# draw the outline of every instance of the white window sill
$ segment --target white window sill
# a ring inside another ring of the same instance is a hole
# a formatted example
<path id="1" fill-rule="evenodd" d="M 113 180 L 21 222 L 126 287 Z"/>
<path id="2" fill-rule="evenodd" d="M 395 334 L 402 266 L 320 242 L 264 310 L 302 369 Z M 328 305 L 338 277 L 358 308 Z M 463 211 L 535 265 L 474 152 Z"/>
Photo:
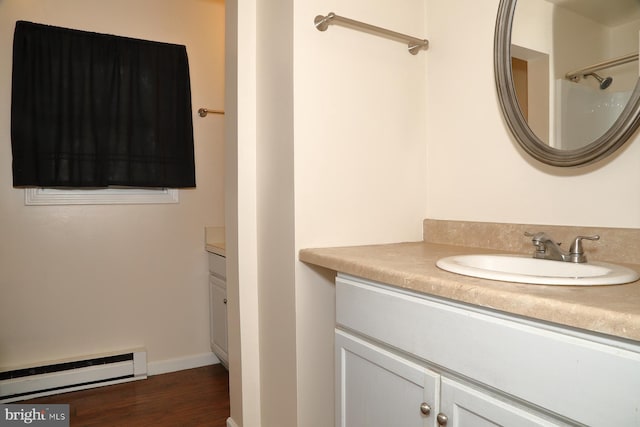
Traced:
<path id="1" fill-rule="evenodd" d="M 25 205 L 91 205 L 114 204 L 158 204 L 179 203 L 179 194 L 178 189 L 170 189 L 166 188 L 154 189 L 133 189 L 115 188 L 88 190 L 75 189 L 25 188 Z"/>

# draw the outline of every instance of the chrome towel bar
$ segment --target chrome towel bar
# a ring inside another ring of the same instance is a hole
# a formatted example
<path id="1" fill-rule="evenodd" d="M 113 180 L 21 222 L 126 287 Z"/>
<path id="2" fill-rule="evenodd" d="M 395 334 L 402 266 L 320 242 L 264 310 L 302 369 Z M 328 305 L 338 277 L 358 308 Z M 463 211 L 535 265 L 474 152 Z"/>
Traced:
<path id="1" fill-rule="evenodd" d="M 639 59 L 638 53 L 632 53 L 626 55 L 605 61 L 574 71 L 567 73 L 565 76 L 566 79 L 575 81 L 588 74 L 604 69 L 613 67 L 635 61 Z"/>
<path id="2" fill-rule="evenodd" d="M 205 117 L 209 114 L 217 114 L 224 115 L 224 111 L 220 110 L 216 110 L 204 108 L 201 108 L 197 110 L 200 117 Z"/>
<path id="3" fill-rule="evenodd" d="M 430 41 L 410 36 L 390 30 L 365 23 L 347 18 L 339 16 L 331 12 L 325 16 L 319 15 L 315 17 L 314 22 L 316 28 L 320 31 L 326 31 L 329 24 L 338 24 L 372 34 L 383 36 L 393 40 L 408 43 L 408 52 L 415 55 L 421 50 L 427 50 Z"/>

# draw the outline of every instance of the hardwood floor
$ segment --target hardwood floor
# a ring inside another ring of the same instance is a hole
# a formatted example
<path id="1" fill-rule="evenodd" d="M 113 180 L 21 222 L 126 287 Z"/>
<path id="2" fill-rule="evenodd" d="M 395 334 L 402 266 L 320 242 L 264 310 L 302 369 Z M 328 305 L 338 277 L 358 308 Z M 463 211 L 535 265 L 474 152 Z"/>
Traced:
<path id="1" fill-rule="evenodd" d="M 70 427 L 129 427 L 146 427 L 155 426 L 182 427 L 201 426 L 224 427 L 230 412 L 229 399 L 228 373 L 221 364 L 209 366 L 165 374 L 152 376 L 143 380 L 34 399 L 20 403 L 70 404 Z"/>

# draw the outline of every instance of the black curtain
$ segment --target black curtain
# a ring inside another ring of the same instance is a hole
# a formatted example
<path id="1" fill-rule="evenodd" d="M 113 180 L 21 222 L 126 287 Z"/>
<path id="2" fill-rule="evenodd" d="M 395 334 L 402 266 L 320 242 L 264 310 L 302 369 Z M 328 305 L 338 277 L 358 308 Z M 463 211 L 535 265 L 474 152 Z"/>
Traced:
<path id="1" fill-rule="evenodd" d="M 107 35 L 18 21 L 14 32 L 11 128 L 14 186 L 65 187 L 99 187 L 116 186 L 151 187 L 195 187 L 195 173 L 189 68 L 185 46 Z"/>

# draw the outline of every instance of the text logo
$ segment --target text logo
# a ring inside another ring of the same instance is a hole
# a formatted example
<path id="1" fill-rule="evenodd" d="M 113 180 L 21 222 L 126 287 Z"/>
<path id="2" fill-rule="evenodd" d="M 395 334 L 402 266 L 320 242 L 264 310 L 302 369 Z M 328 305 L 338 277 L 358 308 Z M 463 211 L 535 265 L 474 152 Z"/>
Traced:
<path id="1" fill-rule="evenodd" d="M 9 404 L 2 404 L 0 407 L 0 427 L 11 426 L 63 427 L 69 427 L 69 405 L 64 404 L 48 405 L 43 405 L 39 404 L 35 405 Z"/>

